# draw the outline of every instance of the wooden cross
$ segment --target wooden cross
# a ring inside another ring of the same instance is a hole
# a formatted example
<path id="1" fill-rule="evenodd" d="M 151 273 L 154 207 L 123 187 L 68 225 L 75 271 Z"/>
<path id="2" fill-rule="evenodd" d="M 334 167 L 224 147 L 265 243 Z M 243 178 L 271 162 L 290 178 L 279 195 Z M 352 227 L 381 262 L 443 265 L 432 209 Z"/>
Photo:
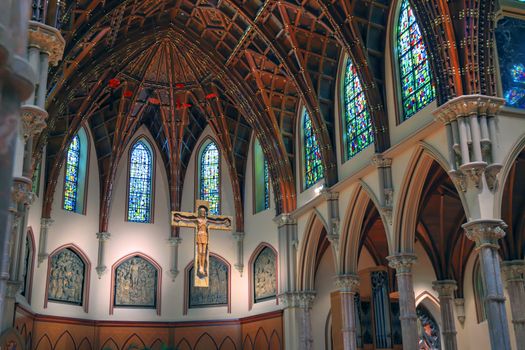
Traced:
<path id="1" fill-rule="evenodd" d="M 226 231 L 231 231 L 232 218 L 228 216 L 208 215 L 209 209 L 209 205 L 208 201 L 196 200 L 196 209 L 194 213 L 172 211 L 172 226 L 183 227 L 188 227 L 195 228 L 194 278 L 194 287 L 209 287 L 209 251 L 208 247 L 209 237 L 209 230 L 212 229 Z"/>

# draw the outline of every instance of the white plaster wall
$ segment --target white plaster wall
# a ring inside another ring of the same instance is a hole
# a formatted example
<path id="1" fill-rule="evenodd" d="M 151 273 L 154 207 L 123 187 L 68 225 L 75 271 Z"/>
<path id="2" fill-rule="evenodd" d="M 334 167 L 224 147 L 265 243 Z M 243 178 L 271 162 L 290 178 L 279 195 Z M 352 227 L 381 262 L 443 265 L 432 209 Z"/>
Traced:
<path id="1" fill-rule="evenodd" d="M 313 349 L 320 350 L 325 349 L 325 340 L 326 336 L 325 332 L 327 319 L 331 308 L 330 293 L 337 289 L 334 284 L 335 278 L 335 270 L 332 249 L 329 247 L 322 256 L 315 277 L 315 287 L 316 295 L 311 312 L 311 320 L 313 340 Z"/>

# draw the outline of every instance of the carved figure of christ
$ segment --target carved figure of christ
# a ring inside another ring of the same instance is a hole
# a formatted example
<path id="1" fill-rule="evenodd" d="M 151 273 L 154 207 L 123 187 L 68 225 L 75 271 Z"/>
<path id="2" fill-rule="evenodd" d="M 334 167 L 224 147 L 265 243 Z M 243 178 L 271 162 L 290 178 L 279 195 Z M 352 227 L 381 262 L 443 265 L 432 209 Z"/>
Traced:
<path id="1" fill-rule="evenodd" d="M 212 229 L 226 231 L 231 231 L 232 220 L 231 217 L 225 216 L 208 215 L 209 208 L 208 201 L 196 200 L 196 213 L 180 212 L 172 212 L 172 225 L 180 227 L 190 227 L 196 229 L 195 236 L 194 280 L 194 287 L 209 287 L 209 251 L 208 247 L 209 239 L 209 230 Z"/>

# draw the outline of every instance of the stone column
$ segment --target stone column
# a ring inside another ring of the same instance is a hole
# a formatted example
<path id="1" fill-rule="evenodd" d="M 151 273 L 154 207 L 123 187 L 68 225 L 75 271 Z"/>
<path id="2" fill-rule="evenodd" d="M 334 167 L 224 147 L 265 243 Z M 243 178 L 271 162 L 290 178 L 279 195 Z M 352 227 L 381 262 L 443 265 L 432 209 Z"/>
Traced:
<path id="1" fill-rule="evenodd" d="M 491 346 L 492 350 L 510 350 L 510 338 L 508 329 L 507 316 L 505 305 L 505 298 L 503 292 L 503 286 L 500 271 L 501 271 L 498 250 L 498 240 L 506 235 L 503 229 L 506 227 L 503 221 L 495 219 L 483 219 L 479 220 L 472 220 L 463 225 L 466 232 L 467 237 L 476 243 L 476 249 L 479 253 L 480 267 L 482 279 L 486 293 L 485 304 L 486 309 Z"/>
<path id="2" fill-rule="evenodd" d="M 182 238 L 174 236 L 168 239 L 168 243 L 171 249 L 170 248 L 171 254 L 171 265 L 170 270 L 169 272 L 172 278 L 172 281 L 176 281 L 175 280 L 179 273 L 178 264 L 178 249 L 180 245 L 182 242 Z"/>
<path id="3" fill-rule="evenodd" d="M 457 344 L 454 311 L 454 291 L 458 288 L 455 280 L 440 280 L 433 282 L 433 289 L 438 292 L 442 322 L 443 343 L 446 350 L 457 350 Z"/>
<path id="4" fill-rule="evenodd" d="M 400 321 L 402 329 L 403 350 L 418 350 L 418 337 L 417 318 L 415 300 L 415 296 L 413 286 L 413 281 L 411 269 L 412 265 L 416 262 L 417 258 L 416 256 L 412 254 L 401 253 L 399 254 L 387 257 L 390 267 L 395 269 L 396 273 L 399 295 L 400 317 Z"/>
<path id="5" fill-rule="evenodd" d="M 234 232 L 233 236 L 236 242 L 237 250 L 237 261 L 234 266 L 239 272 L 241 277 L 242 277 L 244 265 L 244 241 L 245 233 L 243 232 Z"/>
<path id="6" fill-rule="evenodd" d="M 299 305 L 301 309 L 302 313 L 302 318 L 301 329 L 299 339 L 300 349 L 311 350 L 313 345 L 313 338 L 311 320 L 311 311 L 316 294 L 315 291 L 303 291 L 298 293 L 299 301 Z"/>
<path id="7" fill-rule="evenodd" d="M 336 280 L 336 286 L 340 291 L 342 318 L 342 325 L 343 347 L 344 350 L 357 350 L 356 328 L 355 301 L 354 302 L 355 295 L 358 291 L 359 283 L 359 277 L 356 275 L 339 275 Z"/>
<path id="8" fill-rule="evenodd" d="M 105 264 L 105 245 L 107 241 L 110 237 L 112 235 L 108 232 L 99 232 L 96 234 L 98 241 L 99 239 L 98 250 L 98 254 L 96 270 L 99 279 L 100 279 L 102 275 L 106 270 L 107 268 Z"/>
<path id="9" fill-rule="evenodd" d="M 46 260 L 49 254 L 48 255 L 47 248 L 47 239 L 49 231 L 49 229 L 54 221 L 55 220 L 53 220 L 49 218 L 41 218 L 41 223 L 39 240 L 38 255 L 38 266 L 44 261 Z"/>
<path id="10" fill-rule="evenodd" d="M 525 260 L 514 260 L 512 261 L 502 261 L 502 272 L 509 298 L 511 309 L 512 321 L 516 339 L 517 350 L 525 350 L 525 281 L 524 277 L 525 273 Z"/>

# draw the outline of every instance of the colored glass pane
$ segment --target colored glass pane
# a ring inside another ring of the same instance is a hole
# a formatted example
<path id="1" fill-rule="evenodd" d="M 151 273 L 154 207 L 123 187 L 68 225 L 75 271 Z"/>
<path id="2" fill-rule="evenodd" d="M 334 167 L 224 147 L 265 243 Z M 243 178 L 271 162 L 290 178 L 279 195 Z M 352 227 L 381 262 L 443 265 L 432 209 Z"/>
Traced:
<path id="1" fill-rule="evenodd" d="M 309 188 L 323 178 L 324 169 L 323 168 L 319 144 L 314 133 L 313 126 L 307 111 L 305 109 L 303 116 L 304 148 L 305 188 Z"/>
<path id="2" fill-rule="evenodd" d="M 262 148 L 257 138 L 254 143 L 253 150 L 253 159 L 254 165 L 253 169 L 254 173 L 254 204 L 255 213 L 265 210 L 269 208 L 269 174 L 268 163 L 265 158 Z"/>
<path id="3" fill-rule="evenodd" d="M 356 68 L 350 59 L 348 59 L 344 79 L 344 99 L 345 109 L 344 113 L 346 149 L 346 158 L 350 159 L 373 142 L 373 136 L 371 120 L 365 96 Z"/>
<path id="4" fill-rule="evenodd" d="M 264 163 L 264 173 L 263 171 L 264 179 L 264 208 L 267 209 L 269 208 L 269 200 L 270 202 L 269 195 L 269 190 L 270 192 L 269 185 L 269 174 L 268 163 L 265 158 Z"/>
<path id="5" fill-rule="evenodd" d="M 398 50 L 401 84 L 401 92 L 403 115 L 403 120 L 407 119 L 423 108 L 435 98 L 435 89 L 432 82 L 430 65 L 426 48 L 424 44 L 420 29 L 417 23 L 412 9 L 407 0 L 403 0 L 401 7 L 398 28 L 397 46 Z"/>
<path id="6" fill-rule="evenodd" d="M 505 17 L 498 22 L 496 30 L 496 38 L 501 79 L 502 94 L 506 101 L 506 105 L 517 108 L 525 108 L 525 46 L 522 42 L 522 37 L 525 32 L 525 21 L 517 18 Z"/>
<path id="7" fill-rule="evenodd" d="M 128 209 L 128 221 L 134 222 L 147 223 L 151 221 L 151 209 L 152 187 L 152 153 L 148 146 L 141 140 L 134 144 L 130 155 L 129 186 Z"/>
<path id="8" fill-rule="evenodd" d="M 73 212 L 77 210 L 78 186 L 79 169 L 80 157 L 80 141 L 78 135 L 75 135 L 72 140 L 69 146 L 67 154 L 66 163 L 66 167 L 64 187 L 64 194 L 63 209 Z"/>
<path id="9" fill-rule="evenodd" d="M 209 209 L 212 214 L 218 215 L 220 212 L 220 175 L 219 164 L 220 158 L 219 151 L 216 144 L 214 142 L 210 142 L 204 149 L 202 152 L 200 162 L 200 199 L 205 200 L 209 202 Z"/>

